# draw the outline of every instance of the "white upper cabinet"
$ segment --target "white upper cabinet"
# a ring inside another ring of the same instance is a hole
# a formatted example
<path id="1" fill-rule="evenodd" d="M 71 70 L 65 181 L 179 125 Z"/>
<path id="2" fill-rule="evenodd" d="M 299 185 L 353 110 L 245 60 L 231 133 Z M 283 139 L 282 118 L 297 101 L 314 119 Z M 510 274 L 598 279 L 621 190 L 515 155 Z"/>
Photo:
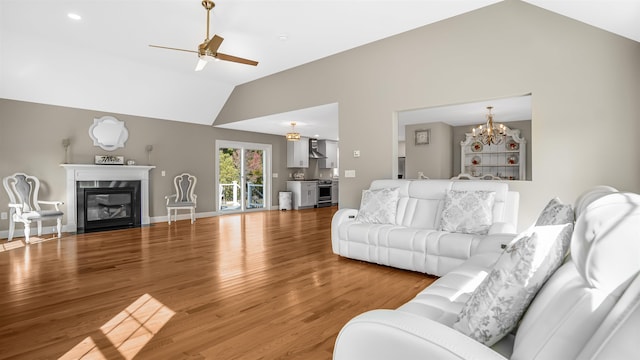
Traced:
<path id="1" fill-rule="evenodd" d="M 324 159 L 318 159 L 318 167 L 323 169 L 338 168 L 338 158 L 337 154 L 338 144 L 336 141 L 326 140 L 319 140 L 318 143 L 318 150 L 327 157 Z"/>
<path id="2" fill-rule="evenodd" d="M 302 137 L 299 141 L 287 141 L 287 168 L 309 168 L 309 138 Z"/>

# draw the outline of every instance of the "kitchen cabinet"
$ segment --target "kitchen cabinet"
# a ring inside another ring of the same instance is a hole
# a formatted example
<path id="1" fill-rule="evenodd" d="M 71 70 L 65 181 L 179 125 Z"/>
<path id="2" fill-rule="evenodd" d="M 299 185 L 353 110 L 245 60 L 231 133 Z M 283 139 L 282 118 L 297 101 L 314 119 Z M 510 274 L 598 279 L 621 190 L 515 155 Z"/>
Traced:
<path id="1" fill-rule="evenodd" d="M 337 180 L 333 180 L 332 183 L 332 194 L 331 192 L 332 198 L 332 205 L 336 205 L 338 204 L 339 192 L 339 181 Z"/>
<path id="2" fill-rule="evenodd" d="M 338 168 L 338 158 L 337 154 L 338 144 L 336 141 L 326 140 L 318 140 L 318 150 L 327 157 L 326 158 L 318 160 L 318 167 L 323 169 Z"/>
<path id="3" fill-rule="evenodd" d="M 293 210 L 308 208 L 314 208 L 317 204 L 317 181 L 287 181 L 287 190 L 292 192 L 293 198 Z"/>
<path id="4" fill-rule="evenodd" d="M 512 180 L 526 180 L 526 141 L 520 134 L 520 130 L 512 130 L 506 127 L 506 135 L 503 143 L 499 144 L 484 144 L 476 140 L 471 133 L 467 133 L 465 140 L 461 142 L 461 173 L 469 175 L 474 178 L 483 178 L 490 177 L 495 179 Z"/>
<path id="5" fill-rule="evenodd" d="M 309 168 L 309 138 L 301 137 L 300 141 L 287 141 L 287 168 Z"/>

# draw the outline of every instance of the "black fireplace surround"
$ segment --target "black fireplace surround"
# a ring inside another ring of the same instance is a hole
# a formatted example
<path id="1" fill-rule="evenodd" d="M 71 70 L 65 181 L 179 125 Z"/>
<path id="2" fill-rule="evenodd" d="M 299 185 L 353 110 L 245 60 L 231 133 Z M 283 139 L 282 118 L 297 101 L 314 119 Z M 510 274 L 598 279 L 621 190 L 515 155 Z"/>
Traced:
<path id="1" fill-rule="evenodd" d="M 77 232 L 81 233 L 135 227 L 139 227 L 141 223 L 141 181 L 76 181 L 77 205 Z"/>

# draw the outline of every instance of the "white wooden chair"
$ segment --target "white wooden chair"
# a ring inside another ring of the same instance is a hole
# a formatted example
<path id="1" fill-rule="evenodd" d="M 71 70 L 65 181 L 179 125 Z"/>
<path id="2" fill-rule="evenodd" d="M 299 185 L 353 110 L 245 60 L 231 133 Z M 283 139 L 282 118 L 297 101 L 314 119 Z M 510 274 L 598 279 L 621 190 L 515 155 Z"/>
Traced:
<path id="1" fill-rule="evenodd" d="M 15 228 L 15 222 L 22 222 L 24 226 L 25 243 L 29 243 L 30 229 L 31 222 L 36 221 L 38 228 L 38 236 L 42 236 L 42 221 L 55 219 L 57 224 L 57 230 L 58 238 L 61 237 L 62 218 L 64 214 L 58 207 L 64 203 L 60 201 L 46 201 L 38 200 L 38 194 L 40 186 L 40 181 L 35 176 L 31 176 L 23 173 L 16 173 L 3 179 L 3 185 L 7 192 L 10 200 L 9 207 L 9 228 L 8 241 L 12 240 Z M 51 205 L 56 209 L 46 210 L 42 210 L 39 205 Z"/>
<path id="2" fill-rule="evenodd" d="M 193 224 L 195 220 L 195 210 L 197 203 L 197 196 L 194 192 L 195 186 L 197 181 L 196 177 L 188 173 L 183 173 L 176 176 L 173 182 L 175 187 L 176 193 L 169 196 L 165 196 L 168 216 L 168 224 L 171 225 L 171 211 L 174 210 L 174 221 L 177 221 L 177 210 L 190 210 L 191 222 Z"/>

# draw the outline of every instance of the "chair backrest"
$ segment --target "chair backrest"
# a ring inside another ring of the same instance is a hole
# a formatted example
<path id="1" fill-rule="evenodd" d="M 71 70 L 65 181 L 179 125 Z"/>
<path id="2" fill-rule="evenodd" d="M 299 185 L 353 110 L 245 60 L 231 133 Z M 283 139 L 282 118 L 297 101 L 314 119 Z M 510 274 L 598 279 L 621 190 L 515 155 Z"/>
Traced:
<path id="1" fill-rule="evenodd" d="M 188 173 L 183 173 L 174 177 L 174 184 L 176 191 L 176 202 L 178 203 L 195 202 L 194 191 L 197 180 L 196 177 Z"/>
<path id="2" fill-rule="evenodd" d="M 25 212 L 36 210 L 40 210 L 38 203 L 38 193 L 40 185 L 38 178 L 22 173 L 16 173 L 3 179 L 3 185 L 8 194 L 11 203 L 16 204 L 22 204 L 22 211 Z"/>

